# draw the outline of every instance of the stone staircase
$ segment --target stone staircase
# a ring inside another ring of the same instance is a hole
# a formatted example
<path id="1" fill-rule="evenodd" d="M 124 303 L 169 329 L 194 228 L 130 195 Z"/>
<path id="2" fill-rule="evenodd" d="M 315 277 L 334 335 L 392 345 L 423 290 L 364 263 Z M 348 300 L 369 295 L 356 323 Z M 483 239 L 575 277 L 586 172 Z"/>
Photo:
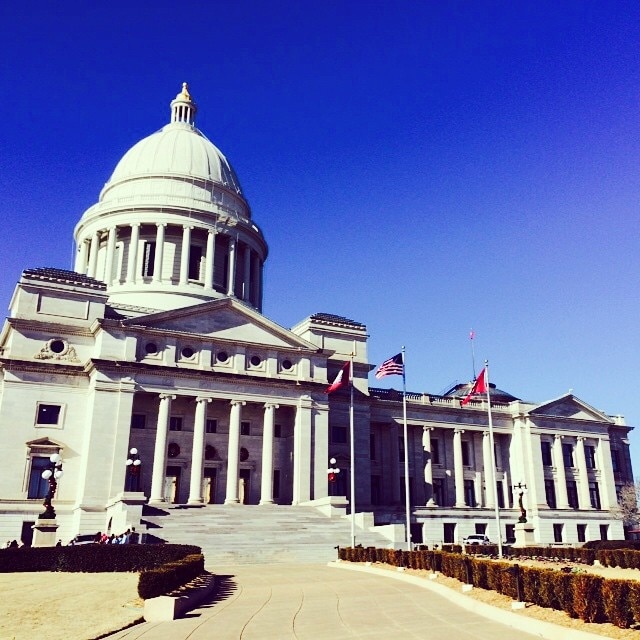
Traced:
<path id="1" fill-rule="evenodd" d="M 276 505 L 208 505 L 200 507 L 178 505 L 162 508 L 144 506 L 141 523 L 146 529 L 147 539 L 180 544 L 193 544 L 202 547 L 208 569 L 221 565 L 275 563 L 323 563 L 337 559 L 335 546 L 351 546 L 351 525 L 349 517 L 328 518 L 313 507 Z M 365 546 L 388 547 L 390 541 L 375 533 L 356 528 L 356 543 Z"/>

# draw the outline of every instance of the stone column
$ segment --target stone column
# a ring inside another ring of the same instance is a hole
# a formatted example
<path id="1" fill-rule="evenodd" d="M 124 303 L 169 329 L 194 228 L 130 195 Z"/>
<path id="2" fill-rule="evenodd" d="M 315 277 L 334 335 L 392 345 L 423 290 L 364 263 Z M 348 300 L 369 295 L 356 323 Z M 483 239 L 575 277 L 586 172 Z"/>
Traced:
<path id="1" fill-rule="evenodd" d="M 273 504 L 273 485 L 272 481 L 273 475 L 273 444 L 275 420 L 275 411 L 279 406 L 271 403 L 264 404 L 263 432 L 262 455 L 261 484 L 261 493 L 260 504 Z"/>
<path id="2" fill-rule="evenodd" d="M 462 444 L 461 437 L 465 430 L 455 429 L 453 437 L 454 459 L 454 476 L 456 503 L 455 507 L 463 507 L 467 506 L 465 501 L 464 482 L 464 472 L 462 452 Z"/>
<path id="3" fill-rule="evenodd" d="M 586 460 L 584 442 L 585 438 L 582 436 L 578 436 L 576 446 L 576 463 L 578 471 L 578 486 L 579 508 L 582 509 L 592 509 L 589 491 L 589 481 Z"/>
<path id="4" fill-rule="evenodd" d="M 107 248 L 105 262 L 104 281 L 109 287 L 113 280 L 113 271 L 117 234 L 117 227 L 113 227 L 108 230 Z"/>
<path id="5" fill-rule="evenodd" d="M 229 239 L 228 270 L 228 280 L 227 295 L 232 296 L 234 295 L 235 286 L 236 256 L 236 240 L 232 238 Z"/>
<path id="6" fill-rule="evenodd" d="M 140 229 L 140 223 L 135 223 L 130 226 L 131 230 L 131 234 L 128 252 L 128 258 L 126 278 L 126 283 L 131 284 L 136 284 L 136 275 L 137 257 Z"/>
<path id="7" fill-rule="evenodd" d="M 165 501 L 164 490 L 164 485 L 166 470 L 166 462 L 167 440 L 170 416 L 171 402 L 177 396 L 168 394 L 159 394 L 160 399 L 153 462 L 151 492 L 149 502 L 156 502 Z"/>
<path id="8" fill-rule="evenodd" d="M 422 441 L 423 449 L 426 453 L 426 460 L 424 470 L 424 478 L 427 495 L 425 497 L 427 498 L 426 503 L 427 506 L 434 506 L 435 504 L 433 496 L 433 467 L 431 451 L 431 435 L 432 427 L 423 427 L 423 432 Z"/>
<path id="9" fill-rule="evenodd" d="M 97 265 L 99 246 L 99 232 L 94 232 L 91 238 L 91 241 L 89 253 L 89 261 L 87 275 L 90 277 L 95 278 L 96 276 Z"/>
<path id="10" fill-rule="evenodd" d="M 154 268 L 152 280 L 154 282 L 161 282 L 162 280 L 163 257 L 165 232 L 166 223 L 157 224 L 156 243 L 155 251 Z"/>
<path id="11" fill-rule="evenodd" d="M 242 401 L 232 400 L 231 405 L 229 429 L 228 449 L 227 474 L 226 491 L 225 504 L 237 504 L 239 501 L 238 482 L 239 484 L 239 454 L 241 415 L 241 409 L 246 403 Z"/>
<path id="12" fill-rule="evenodd" d="M 596 452 L 596 462 L 599 473 L 598 477 L 600 482 L 599 487 L 602 509 L 606 510 L 615 508 L 617 505 L 617 499 L 615 487 L 615 481 L 612 468 L 612 459 L 610 445 L 610 440 L 601 437 L 598 441 L 598 446 Z"/>
<path id="13" fill-rule="evenodd" d="M 88 251 L 89 247 L 85 239 L 81 239 L 76 256 L 75 271 L 79 273 L 86 274 L 87 269 Z"/>
<path id="14" fill-rule="evenodd" d="M 207 290 L 211 290 L 214 284 L 213 280 L 215 264 L 215 245 L 216 231 L 211 229 L 208 231 L 206 248 L 205 265 L 205 269 L 204 288 Z"/>
<path id="15" fill-rule="evenodd" d="M 291 503 L 296 504 L 310 500 L 311 460 L 312 403 L 310 396 L 302 396 L 297 407 L 294 429 L 293 458 L 293 499 Z"/>
<path id="16" fill-rule="evenodd" d="M 191 239 L 191 231 L 193 227 L 186 225 L 183 228 L 182 242 L 180 262 L 180 268 L 179 285 L 188 285 L 189 265 L 189 259 Z"/>
<path id="17" fill-rule="evenodd" d="M 197 397 L 196 402 L 192 454 L 190 484 L 190 488 L 188 504 L 203 504 L 202 485 L 204 457 L 204 447 L 207 409 L 207 405 L 211 402 L 211 398 Z"/>
<path id="18" fill-rule="evenodd" d="M 488 508 L 494 508 L 496 503 L 496 486 L 495 471 L 492 462 L 490 435 L 488 431 L 483 432 L 483 459 L 485 486 L 485 506 Z"/>
<path id="19" fill-rule="evenodd" d="M 567 486 L 562 447 L 562 435 L 555 435 L 553 450 L 553 459 L 556 471 L 556 477 L 558 504 L 559 509 L 569 509 Z"/>
<path id="20" fill-rule="evenodd" d="M 244 271 L 243 294 L 243 298 L 246 302 L 250 302 L 251 298 L 251 249 L 249 245 L 245 243 L 244 248 Z"/>

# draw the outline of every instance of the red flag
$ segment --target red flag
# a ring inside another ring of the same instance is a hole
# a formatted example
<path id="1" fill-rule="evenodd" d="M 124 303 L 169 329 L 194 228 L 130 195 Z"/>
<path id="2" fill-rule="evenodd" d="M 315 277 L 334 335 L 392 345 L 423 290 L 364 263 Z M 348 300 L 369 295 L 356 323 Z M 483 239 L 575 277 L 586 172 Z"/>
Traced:
<path id="1" fill-rule="evenodd" d="M 473 395 L 478 394 L 487 393 L 487 387 L 485 381 L 485 376 L 486 368 L 483 368 L 481 372 L 475 381 L 471 390 L 467 396 L 461 401 L 461 405 L 465 405 L 471 400 Z"/>
<path id="2" fill-rule="evenodd" d="M 349 386 L 350 361 L 347 361 L 340 370 L 337 375 L 332 384 L 327 388 L 326 392 L 331 393 L 340 389 Z"/>

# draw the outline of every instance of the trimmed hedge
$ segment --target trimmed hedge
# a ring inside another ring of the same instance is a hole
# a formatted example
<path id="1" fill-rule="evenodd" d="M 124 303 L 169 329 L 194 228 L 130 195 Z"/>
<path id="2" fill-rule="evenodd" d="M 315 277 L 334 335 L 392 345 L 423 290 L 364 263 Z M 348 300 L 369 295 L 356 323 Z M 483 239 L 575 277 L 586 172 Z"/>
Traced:
<path id="1" fill-rule="evenodd" d="M 0 550 L 0 573 L 49 571 L 54 572 L 138 572 L 170 562 L 178 561 L 186 556 L 201 553 L 201 548 L 193 545 L 176 545 L 172 544 L 154 545 L 133 544 L 127 545 L 113 545 L 89 544 L 80 546 L 33 548 L 29 547 L 4 549 Z"/>
<path id="2" fill-rule="evenodd" d="M 200 554 L 192 554 L 174 562 L 169 562 L 157 567 L 145 570 L 141 572 L 138 584 L 138 593 L 141 598 L 147 599 L 167 594 L 176 589 L 186 584 L 201 574 L 204 570 L 204 556 Z"/>
<path id="3" fill-rule="evenodd" d="M 636 622 L 640 622 L 640 582 L 608 579 L 581 571 L 558 570 L 535 567 L 529 567 L 438 550 L 429 551 L 423 550 L 411 552 L 385 549 L 339 548 L 338 555 L 341 560 L 359 562 L 376 560 L 391 565 L 438 571 L 444 575 L 481 588 L 493 590 L 515 599 L 520 595 L 523 600 L 540 606 L 564 611 L 571 617 L 594 623 L 609 622 L 621 628 L 627 628 Z"/>

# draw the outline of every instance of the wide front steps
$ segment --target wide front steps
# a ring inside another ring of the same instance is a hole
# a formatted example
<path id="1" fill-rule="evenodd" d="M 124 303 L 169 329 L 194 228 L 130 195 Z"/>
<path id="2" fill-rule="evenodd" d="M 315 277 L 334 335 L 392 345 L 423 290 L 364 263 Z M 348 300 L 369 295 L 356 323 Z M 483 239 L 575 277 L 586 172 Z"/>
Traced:
<path id="1" fill-rule="evenodd" d="M 351 546 L 351 523 L 349 517 L 328 518 L 313 507 L 278 505 L 208 505 L 200 507 L 187 507 L 180 504 L 164 508 L 144 507 L 141 523 L 147 527 L 147 533 L 165 542 L 181 544 L 194 544 L 202 548 L 208 567 L 237 564 L 282 563 L 322 563 L 337 559 L 336 546 Z M 356 528 L 356 545 L 386 547 L 390 542 L 379 534 Z"/>

